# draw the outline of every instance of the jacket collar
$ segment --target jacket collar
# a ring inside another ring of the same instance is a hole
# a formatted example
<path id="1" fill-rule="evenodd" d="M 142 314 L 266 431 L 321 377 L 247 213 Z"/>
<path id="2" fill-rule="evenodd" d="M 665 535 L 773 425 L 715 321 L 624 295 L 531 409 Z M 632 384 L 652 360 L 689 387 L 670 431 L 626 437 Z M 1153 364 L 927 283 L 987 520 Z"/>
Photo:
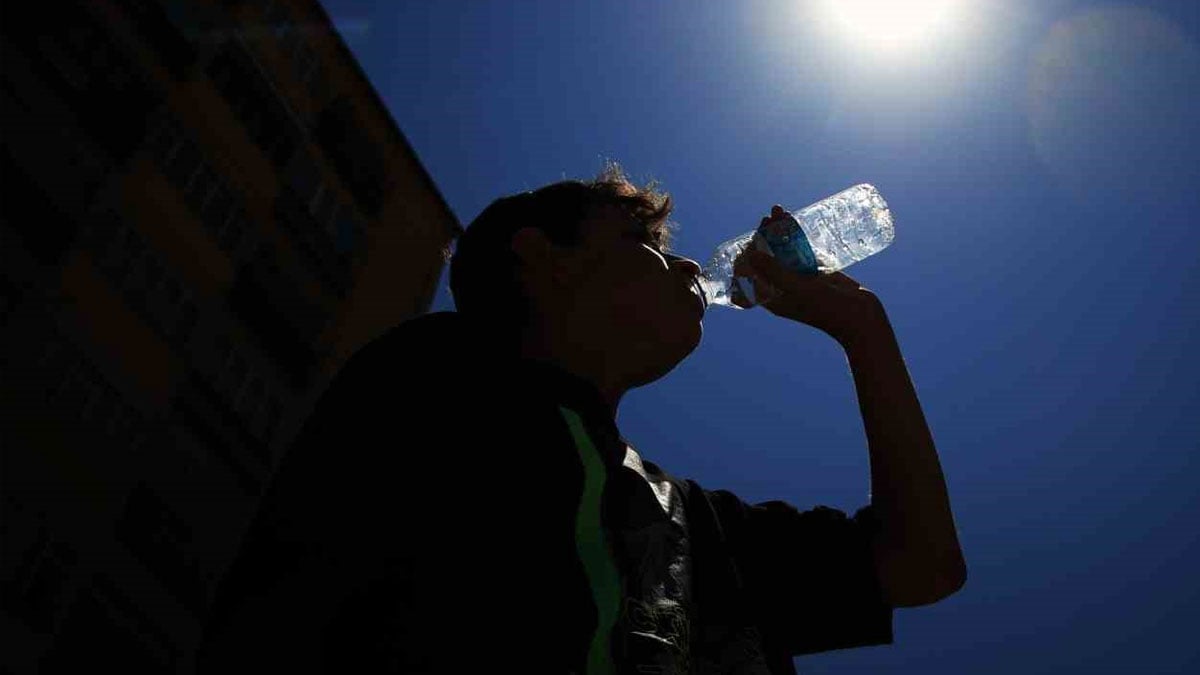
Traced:
<path id="1" fill-rule="evenodd" d="M 531 391 L 542 392 L 560 406 L 570 409 L 582 418 L 598 450 L 609 467 L 621 466 L 624 459 L 626 446 L 612 417 L 608 405 L 593 383 L 550 362 L 523 358 L 516 361 L 515 367 L 523 387 L 528 387 Z"/>
<path id="2" fill-rule="evenodd" d="M 463 377 L 491 372 L 510 384 L 514 393 L 550 401 L 575 412 L 582 418 L 593 441 L 608 467 L 620 467 L 624 459 L 625 447 L 607 404 L 597 388 L 589 381 L 547 361 L 513 357 L 506 353 L 502 345 L 477 338 L 489 334 L 488 328 L 457 312 L 435 312 L 418 316 L 404 322 L 392 332 L 392 352 L 404 354 L 423 353 L 429 357 L 424 363 L 426 367 L 437 367 L 431 364 L 458 362 Z M 498 365 L 509 372 L 498 373 L 491 369 Z"/>

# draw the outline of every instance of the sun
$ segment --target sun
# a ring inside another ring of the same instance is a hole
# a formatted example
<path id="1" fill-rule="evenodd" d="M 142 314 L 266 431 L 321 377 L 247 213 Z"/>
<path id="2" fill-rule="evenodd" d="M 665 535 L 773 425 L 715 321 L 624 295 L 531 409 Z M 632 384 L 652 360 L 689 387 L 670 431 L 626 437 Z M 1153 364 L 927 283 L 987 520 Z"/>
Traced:
<path id="1" fill-rule="evenodd" d="M 842 38 L 850 41 L 852 48 L 867 51 L 895 54 L 919 50 L 922 46 L 942 37 L 957 17 L 965 0 L 821 0 L 821 14 Z"/>

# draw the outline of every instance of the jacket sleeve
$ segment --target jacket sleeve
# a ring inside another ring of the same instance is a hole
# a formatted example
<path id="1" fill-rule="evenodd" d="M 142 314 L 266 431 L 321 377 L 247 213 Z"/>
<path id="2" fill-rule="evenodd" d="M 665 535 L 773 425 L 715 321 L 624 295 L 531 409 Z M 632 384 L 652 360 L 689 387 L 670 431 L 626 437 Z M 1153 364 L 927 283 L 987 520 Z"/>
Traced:
<path id="1" fill-rule="evenodd" d="M 850 517 L 841 511 L 820 505 L 804 512 L 781 500 L 749 504 L 727 490 L 706 491 L 742 579 L 751 610 L 768 646 L 795 655 L 854 647 L 893 643 L 892 608 L 885 602 L 875 570 L 870 543 L 875 524 L 869 505 Z"/>

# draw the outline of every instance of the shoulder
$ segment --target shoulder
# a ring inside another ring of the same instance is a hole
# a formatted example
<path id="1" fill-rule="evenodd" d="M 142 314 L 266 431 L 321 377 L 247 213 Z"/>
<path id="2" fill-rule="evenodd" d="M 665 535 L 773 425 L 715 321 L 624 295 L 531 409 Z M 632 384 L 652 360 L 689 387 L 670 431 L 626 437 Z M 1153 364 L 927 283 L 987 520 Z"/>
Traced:
<path id="1" fill-rule="evenodd" d="M 415 366 L 428 363 L 453 361 L 475 352 L 469 349 L 472 327 L 468 321 L 456 312 L 435 312 L 414 317 L 394 326 L 361 347 L 346 362 L 345 369 L 362 369 L 366 367 L 377 367 L 384 364 Z"/>
<path id="2" fill-rule="evenodd" d="M 349 391 L 407 392 L 416 393 L 425 391 L 434 396 L 443 395 L 456 385 L 468 380 L 479 382 L 501 362 L 488 331 L 483 327 L 455 312 L 435 312 L 412 318 L 394 326 L 365 344 L 348 358 L 329 385 L 328 394 L 335 397 Z"/>

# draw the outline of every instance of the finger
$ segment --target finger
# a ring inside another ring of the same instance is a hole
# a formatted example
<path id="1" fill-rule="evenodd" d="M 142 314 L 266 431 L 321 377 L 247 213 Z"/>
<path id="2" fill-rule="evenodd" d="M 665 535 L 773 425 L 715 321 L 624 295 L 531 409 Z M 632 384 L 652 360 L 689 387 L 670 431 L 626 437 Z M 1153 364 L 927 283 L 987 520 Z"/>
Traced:
<path id="1" fill-rule="evenodd" d="M 738 281 L 733 287 L 739 290 L 750 304 L 760 304 L 767 300 L 777 298 L 780 294 L 780 290 L 773 285 L 759 272 L 751 268 L 747 268 L 743 273 L 734 275 Z"/>
<path id="2" fill-rule="evenodd" d="M 847 275 L 841 272 L 834 272 L 824 276 L 832 283 L 838 286 L 854 290 L 862 288 L 861 284 Z"/>
<path id="3" fill-rule="evenodd" d="M 761 275 L 755 275 L 752 279 L 754 284 L 757 298 L 760 304 L 772 301 L 776 299 L 782 294 L 780 289 L 773 285 L 766 278 Z"/>
<path id="4" fill-rule="evenodd" d="M 772 256 L 762 251 L 753 250 L 747 252 L 746 261 L 748 272 L 762 277 L 773 286 L 780 289 L 803 290 L 810 287 L 815 283 L 819 283 L 815 274 L 802 274 L 787 268 Z"/>
<path id="5" fill-rule="evenodd" d="M 733 268 L 736 273 L 743 273 L 748 274 L 757 269 L 760 265 L 773 263 L 778 264 L 778 262 L 771 254 L 757 248 L 748 247 L 743 250 L 734 261 Z"/>
<path id="6" fill-rule="evenodd" d="M 753 268 L 753 266 L 749 259 L 749 252 L 747 251 L 737 257 L 734 262 L 733 269 L 735 275 L 748 275 Z"/>

